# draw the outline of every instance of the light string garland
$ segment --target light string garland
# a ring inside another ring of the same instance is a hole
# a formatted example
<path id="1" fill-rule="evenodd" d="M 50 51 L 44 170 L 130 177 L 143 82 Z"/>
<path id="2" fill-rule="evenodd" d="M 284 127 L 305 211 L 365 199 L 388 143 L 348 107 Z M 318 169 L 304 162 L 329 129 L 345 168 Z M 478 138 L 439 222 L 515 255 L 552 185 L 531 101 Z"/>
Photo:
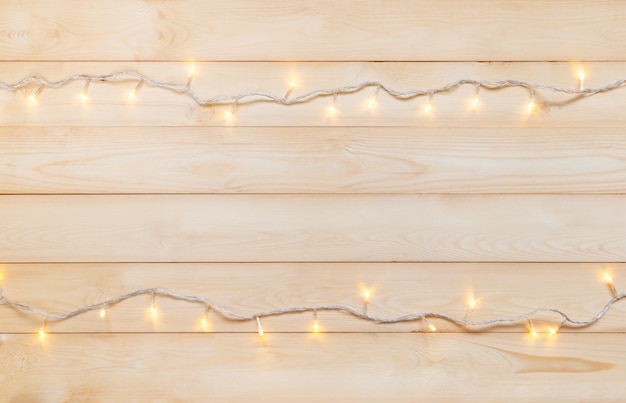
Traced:
<path id="1" fill-rule="evenodd" d="M 183 295 L 163 288 L 154 288 L 142 289 L 127 293 L 97 304 L 84 306 L 78 309 L 62 314 L 57 314 L 44 311 L 34 307 L 16 302 L 6 297 L 2 288 L 0 288 L 0 304 L 18 310 L 30 312 L 43 317 L 44 321 L 43 325 L 38 332 L 41 339 L 45 337 L 49 321 L 63 321 L 91 311 L 100 311 L 100 318 L 105 317 L 105 310 L 123 301 L 146 294 L 151 296 L 150 311 L 154 319 L 157 315 L 156 300 L 157 295 L 191 303 L 197 303 L 205 305 L 205 309 L 201 324 L 206 328 L 209 313 L 212 309 L 227 319 L 241 321 L 256 321 L 258 336 L 264 335 L 261 319 L 267 317 L 306 312 L 313 312 L 313 332 L 319 332 L 318 311 L 333 311 L 344 312 L 360 319 L 383 324 L 390 324 L 415 321 L 423 321 L 431 332 L 436 332 L 436 327 L 428 320 L 435 318 L 468 328 L 481 327 L 500 324 L 511 325 L 521 322 L 527 322 L 530 336 L 537 337 L 537 332 L 532 322 L 532 318 L 538 314 L 547 312 L 558 314 L 562 319 L 558 326 L 549 328 L 549 334 L 556 334 L 561 327 L 568 325 L 574 327 L 583 327 L 591 325 L 603 318 L 609 310 L 617 301 L 626 298 L 626 293 L 618 293 L 611 277 L 607 274 L 604 279 L 613 296 L 596 315 L 588 319 L 580 320 L 574 319 L 560 309 L 549 307 L 540 307 L 521 315 L 496 318 L 478 321 L 471 320 L 471 314 L 476 310 L 476 303 L 473 297 L 469 300 L 466 313 L 464 318 L 459 318 L 439 312 L 420 312 L 394 317 L 381 317 L 367 313 L 367 307 L 371 297 L 370 291 L 366 289 L 363 295 L 364 306 L 362 311 L 345 304 L 323 305 L 304 305 L 260 312 L 248 315 L 240 314 L 225 308 L 204 297 Z"/>
<path id="2" fill-rule="evenodd" d="M 476 109 L 479 101 L 479 89 L 484 88 L 493 90 L 514 87 L 520 87 L 529 90 L 528 110 L 531 114 L 536 107 L 535 91 L 537 90 L 585 97 L 617 89 L 626 84 L 626 77 L 599 87 L 584 88 L 584 72 L 579 72 L 578 87 L 574 89 L 539 84 L 527 81 L 509 79 L 503 80 L 480 80 L 468 78 L 459 79 L 439 87 L 407 90 L 403 91 L 395 89 L 379 81 L 365 81 L 359 84 L 327 89 L 316 89 L 296 97 L 291 97 L 296 86 L 295 81 L 290 81 L 286 93 L 282 96 L 257 91 L 228 96 L 218 96 L 210 98 L 203 98 L 190 88 L 196 73 L 192 69 L 185 84 L 180 84 L 160 81 L 139 73 L 126 71 L 116 72 L 106 75 L 75 74 L 58 81 L 51 81 L 35 76 L 26 77 L 14 84 L 0 83 L 0 89 L 13 92 L 34 83 L 38 84 L 37 88 L 28 98 L 34 103 L 46 87 L 56 89 L 77 81 L 86 82 L 79 98 L 86 100 L 89 87 L 93 82 L 108 83 L 115 81 L 136 80 L 136 85 L 130 92 L 130 97 L 136 97 L 142 85 L 169 90 L 189 97 L 200 106 L 232 105 L 225 114 L 226 121 L 232 118 L 238 105 L 246 100 L 270 102 L 283 105 L 291 105 L 304 103 L 318 97 L 333 96 L 333 100 L 328 110 L 329 116 L 335 116 L 337 111 L 336 100 L 338 95 L 354 93 L 374 86 L 375 92 L 369 100 L 368 105 L 371 109 L 376 105 L 378 93 L 382 90 L 394 98 L 404 100 L 422 96 L 428 96 L 423 112 L 429 113 L 432 108 L 434 95 L 455 90 L 462 85 L 471 85 L 476 87 L 471 106 Z"/>

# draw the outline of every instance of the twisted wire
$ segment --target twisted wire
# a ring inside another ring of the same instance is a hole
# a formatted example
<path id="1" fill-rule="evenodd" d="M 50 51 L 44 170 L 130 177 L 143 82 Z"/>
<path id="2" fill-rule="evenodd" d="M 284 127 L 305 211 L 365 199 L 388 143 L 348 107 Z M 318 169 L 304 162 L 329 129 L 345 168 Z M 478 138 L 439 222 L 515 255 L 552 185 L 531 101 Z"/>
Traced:
<path id="1" fill-rule="evenodd" d="M 617 301 L 626 298 L 626 293 L 620 293 L 611 298 L 597 314 L 588 319 L 574 319 L 561 309 L 550 307 L 541 307 L 521 315 L 495 318 L 478 321 L 470 320 L 466 317 L 460 318 L 438 312 L 419 312 L 393 317 L 384 317 L 368 314 L 367 310 L 361 311 L 349 305 L 343 304 L 321 305 L 306 305 L 263 311 L 246 315 L 240 314 L 219 305 L 204 297 L 184 295 L 162 288 L 150 288 L 133 291 L 96 304 L 88 305 L 69 312 L 60 314 L 43 311 L 37 308 L 10 300 L 4 294 L 0 287 L 0 304 L 17 310 L 26 311 L 41 316 L 46 320 L 63 321 L 91 311 L 111 307 L 123 301 L 146 294 L 163 296 L 177 300 L 202 304 L 221 315 L 227 319 L 239 321 L 251 321 L 260 318 L 306 312 L 335 311 L 347 313 L 360 319 L 383 324 L 391 324 L 436 318 L 468 328 L 475 327 L 482 327 L 499 324 L 512 324 L 525 321 L 540 313 L 549 312 L 557 314 L 563 318 L 560 326 L 568 325 L 579 327 L 588 326 L 600 320 Z"/>
<path id="2" fill-rule="evenodd" d="M 36 83 L 40 85 L 38 92 L 45 88 L 59 88 L 76 81 L 110 82 L 116 80 L 136 80 L 141 83 L 152 87 L 161 88 L 185 95 L 201 106 L 209 106 L 230 103 L 236 105 L 248 99 L 259 100 L 285 105 L 291 105 L 304 103 L 318 97 L 358 92 L 369 87 L 376 87 L 377 92 L 381 90 L 398 99 L 408 99 L 424 95 L 431 97 L 435 94 L 454 90 L 463 85 L 473 85 L 477 88 L 498 89 L 513 87 L 520 87 L 528 89 L 532 98 L 535 90 L 582 96 L 589 96 L 617 89 L 623 86 L 626 82 L 626 77 L 599 87 L 582 88 L 574 89 L 540 84 L 528 81 L 508 79 L 504 80 L 481 80 L 466 78 L 456 80 L 439 87 L 414 89 L 402 91 L 393 88 L 379 81 L 365 81 L 358 84 L 326 89 L 316 89 L 296 97 L 289 98 L 291 90 L 281 97 L 265 92 L 254 91 L 235 95 L 204 98 L 190 88 L 191 80 L 188 80 L 186 85 L 159 81 L 140 73 L 125 71 L 121 71 L 105 75 L 92 75 L 82 74 L 72 75 L 58 81 L 50 81 L 37 76 L 26 77 L 14 84 L 0 83 L 0 90 L 15 91 L 32 83 Z"/>

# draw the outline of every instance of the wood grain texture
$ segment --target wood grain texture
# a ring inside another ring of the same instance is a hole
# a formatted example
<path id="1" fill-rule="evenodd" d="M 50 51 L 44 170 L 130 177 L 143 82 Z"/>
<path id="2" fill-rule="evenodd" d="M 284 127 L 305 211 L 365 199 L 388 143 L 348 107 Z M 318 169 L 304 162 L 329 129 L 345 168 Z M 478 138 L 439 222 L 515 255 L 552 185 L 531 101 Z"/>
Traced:
<path id="1" fill-rule="evenodd" d="M 172 2 L 114 0 L 106 4 L 93 0 L 79 2 L 34 0 L 27 3 L 5 2 L 0 23 L 0 54 L 3 60 L 187 60 L 191 58 L 201 60 L 448 60 L 540 61 L 547 60 L 626 60 L 623 46 L 626 36 L 621 24 L 626 15 L 626 6 L 618 0 L 574 1 L 499 1 L 495 0 L 465 1 L 385 1 L 369 2 L 365 5 L 355 1 L 335 2 L 328 0 L 276 0 L 260 3 L 253 0 L 241 0 L 225 2 L 188 0 Z"/>
<path id="2" fill-rule="evenodd" d="M 622 334 L 561 334 L 556 339 L 532 341 L 525 335 L 506 334 L 474 335 L 442 334 L 345 334 L 316 336 L 308 335 L 267 335 L 262 341 L 255 335 L 220 334 L 166 334 L 88 335 L 53 335 L 41 346 L 34 335 L 0 335 L 0 385 L 8 401 L 27 401 L 52 402 L 98 399 L 134 401 L 158 400 L 177 401 L 202 400 L 210 396 L 211 400 L 280 401 L 351 401 L 356 400 L 379 401 L 421 399 L 425 396 L 438 401 L 502 401 L 502 396 L 509 396 L 511 401 L 540 401 L 546 398 L 568 401 L 622 401 L 626 390 L 624 382 L 626 355 Z"/>
<path id="3" fill-rule="evenodd" d="M 96 264 L 7 264 L 0 270 L 4 294 L 12 300 L 55 313 L 66 312 L 142 288 L 164 287 L 181 294 L 202 296 L 239 314 L 252 315 L 260 312 L 296 306 L 322 304 L 348 304 L 360 310 L 363 306 L 362 295 L 366 287 L 372 293 L 367 312 L 383 317 L 394 317 L 410 313 L 436 311 L 464 318 L 468 301 L 472 297 L 478 302 L 471 317 L 477 321 L 526 313 L 540 307 L 558 307 L 579 321 L 595 316 L 613 295 L 602 280 L 604 273 L 611 273 L 620 292 L 625 286 L 626 264 L 572 263 L 316 263 L 254 263 Z M 97 310 L 63 322 L 48 321 L 48 331 L 54 334 L 73 332 L 103 333 L 118 332 L 256 332 L 256 322 L 227 320 L 214 311 L 210 313 L 208 326 L 203 326 L 204 306 L 157 296 L 158 314 L 155 321 L 149 311 L 150 295 L 129 300 L 109 308 L 103 320 Z M 420 332 L 429 330 L 422 321 L 393 324 L 375 324 L 339 313 L 319 312 L 318 321 L 322 332 Z M 41 327 L 42 317 L 0 306 L 0 333 L 33 333 Z M 263 318 L 263 327 L 266 333 L 281 332 L 304 333 L 312 331 L 313 313 L 305 313 Z M 626 332 L 626 301 L 616 303 L 602 320 L 586 328 L 562 328 L 559 332 Z M 538 332 L 546 332 L 561 321 L 560 316 L 551 314 L 533 315 L 533 324 Z M 528 332 L 526 322 L 517 325 L 471 328 L 471 332 Z M 440 332 L 462 332 L 468 330 L 432 318 Z"/>
<path id="4" fill-rule="evenodd" d="M 329 117 L 328 108 L 332 102 L 333 96 L 317 98 L 303 104 L 288 106 L 264 102 L 240 102 L 233 119 L 226 121 L 225 114 L 232 105 L 200 107 L 192 99 L 178 93 L 144 85 L 132 102 L 128 94 L 137 85 L 135 80 L 93 84 L 89 88 L 89 101 L 79 100 L 84 82 L 75 82 L 60 89 L 47 89 L 40 93 L 35 105 L 29 103 L 28 96 L 38 89 L 36 84 L 15 92 L 0 91 L 0 122 L 9 126 L 241 126 L 301 126 L 459 127 L 487 128 L 492 127 L 574 127 L 581 128 L 620 127 L 626 125 L 626 116 L 619 111 L 626 109 L 625 88 L 575 100 L 543 91 L 535 92 L 537 110 L 530 116 L 527 111 L 529 92 L 521 87 L 490 91 L 481 89 L 478 109 L 472 109 L 471 100 L 476 90 L 472 84 L 434 97 L 432 110 L 428 115 L 424 112 L 427 96 L 400 101 L 380 93 L 375 109 L 370 110 L 366 104 L 376 89 L 370 88 L 354 94 L 338 96 L 336 117 Z M 568 88 L 577 88 L 578 68 L 586 70 L 586 87 L 600 86 L 626 77 L 626 63 L 350 63 L 195 63 L 196 74 L 191 87 L 203 97 L 230 96 L 257 91 L 266 92 L 283 97 L 290 79 L 297 82 L 293 97 L 318 89 L 331 89 L 378 79 L 398 90 L 438 87 L 462 78 L 489 79 L 515 79 Z M 2 82 L 14 83 L 29 75 L 42 75 L 50 81 L 60 80 L 74 74 L 108 74 L 120 70 L 136 71 L 161 81 L 185 84 L 191 63 L 184 63 L 66 62 L 62 63 L 5 63 L 0 77 Z"/>
<path id="5" fill-rule="evenodd" d="M 0 196 L 0 260 L 7 262 L 149 262 L 168 261 L 233 262 L 310 261 L 317 262 L 350 261 L 541 261 L 571 262 L 620 261 L 626 260 L 626 196 L 620 195 L 262 195 L 125 195 L 59 196 Z"/>
<path id="6" fill-rule="evenodd" d="M 621 129 L 597 129 L 592 132 L 585 129 L 498 129 L 334 128 L 165 128 L 153 127 L 91 128 L 87 127 L 37 128 L 10 127 L 0 129 L 0 190 L 4 194 L 72 193 L 556 193 L 626 193 L 626 140 Z"/>

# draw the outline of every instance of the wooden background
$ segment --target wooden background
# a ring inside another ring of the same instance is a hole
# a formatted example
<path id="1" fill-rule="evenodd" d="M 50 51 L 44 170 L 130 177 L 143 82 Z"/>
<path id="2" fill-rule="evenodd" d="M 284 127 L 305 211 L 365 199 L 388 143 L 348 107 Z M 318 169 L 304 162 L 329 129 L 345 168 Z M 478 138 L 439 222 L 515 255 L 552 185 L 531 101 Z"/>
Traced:
<path id="1" fill-rule="evenodd" d="M 241 106 L 231 123 L 223 120 L 227 107 L 201 108 L 181 95 L 144 86 L 132 104 L 126 96 L 135 83 L 129 81 L 108 85 L 92 83 L 87 104 L 78 101 L 82 83 L 42 92 L 35 106 L 25 100 L 37 88 L 0 93 L 0 274 L 6 296 L 53 312 L 64 312 L 139 288 L 162 287 L 184 294 L 203 295 L 231 309 L 246 314 L 293 305 L 342 303 L 360 306 L 364 287 L 373 290 L 369 312 L 390 317 L 427 309 L 463 317 L 470 294 L 477 298 L 476 320 L 520 314 L 541 306 L 558 306 L 577 320 L 594 316 L 612 295 L 601 278 L 606 270 L 615 277 L 618 290 L 626 288 L 626 100 L 624 89 L 572 102 L 538 91 L 538 110 L 530 116 L 524 112 L 529 93 L 520 89 L 482 91 L 478 110 L 470 109 L 471 86 L 434 97 L 432 114 L 423 114 L 424 98 L 401 102 L 381 94 L 374 111 L 365 108 L 371 90 L 337 98 L 337 117 L 327 117 L 328 97 L 291 107 L 262 103 Z M 0 14 L 0 81 L 13 83 L 30 74 L 56 80 L 75 73 L 102 74 L 128 69 L 162 80 L 184 83 L 192 60 L 196 71 L 192 88 L 205 97 L 260 90 L 282 95 L 293 78 L 297 93 L 379 79 L 398 89 L 439 86 L 459 78 L 518 79 L 575 88 L 580 67 L 587 73 L 586 86 L 597 86 L 626 76 L 626 3 L 618 1 L 343 1 L 319 0 L 141 1 L 2 0 Z M 107 401 L 318 401 L 323 400 L 438 401 L 624 401 L 626 393 L 626 304 L 617 304 L 601 322 L 584 329 L 566 329 L 551 337 L 545 333 L 559 318 L 546 314 L 534 322 L 540 336 L 532 340 L 524 325 L 469 331 L 438 321 L 439 333 L 429 333 L 422 322 L 380 326 L 337 313 L 319 314 L 321 334 L 311 334 L 311 313 L 264 319 L 265 337 L 257 336 L 255 322 L 231 322 L 211 313 L 208 332 L 199 325 L 204 308 L 157 297 L 159 312 L 156 322 L 148 315 L 149 297 L 130 300 L 109 310 L 104 321 L 95 313 L 49 325 L 46 340 L 38 341 L 39 317 L 0 307 L 0 388 L 2 402 Z"/>

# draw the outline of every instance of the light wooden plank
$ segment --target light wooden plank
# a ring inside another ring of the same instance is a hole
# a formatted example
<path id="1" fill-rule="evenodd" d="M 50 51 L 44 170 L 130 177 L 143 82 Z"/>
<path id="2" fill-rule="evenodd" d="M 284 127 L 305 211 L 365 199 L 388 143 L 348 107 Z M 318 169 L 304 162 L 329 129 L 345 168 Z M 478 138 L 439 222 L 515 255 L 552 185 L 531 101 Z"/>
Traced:
<path id="1" fill-rule="evenodd" d="M 0 90 L 0 124 L 17 126 L 315 126 L 490 127 L 621 127 L 626 125 L 624 88 L 569 102 L 567 97 L 541 91 L 534 93 L 538 109 L 530 116 L 526 110 L 530 92 L 521 88 L 508 88 L 495 91 L 481 90 L 479 106 L 475 111 L 470 103 L 476 89 L 470 84 L 451 92 L 435 96 L 431 113 L 425 114 L 426 96 L 405 100 L 397 100 L 380 93 L 374 110 L 368 109 L 368 101 L 376 89 L 369 88 L 360 92 L 338 97 L 336 117 L 330 117 L 328 112 L 333 96 L 317 98 L 303 104 L 287 106 L 264 102 L 240 102 L 233 119 L 227 121 L 224 116 L 232 104 L 213 107 L 200 107 L 192 99 L 178 93 L 144 85 L 132 102 L 128 94 L 137 85 L 135 80 L 106 83 L 94 83 L 90 86 L 87 103 L 79 98 L 84 82 L 75 82 L 60 89 L 47 89 L 40 93 L 35 104 L 30 104 L 29 95 L 38 89 L 35 84 L 13 93 Z M 204 98 L 239 95 L 257 90 L 284 97 L 289 80 L 294 79 L 297 84 L 292 97 L 317 89 L 331 89 L 372 80 L 379 80 L 398 90 L 438 87 L 461 78 L 488 79 L 516 79 L 574 89 L 578 84 L 578 68 L 586 70 L 586 87 L 600 86 L 626 77 L 626 63 L 297 63 L 196 63 L 192 89 Z M 136 71 L 158 80 L 185 84 L 190 63 L 71 63 L 4 63 L 0 79 L 4 82 L 14 83 L 29 75 L 43 75 L 49 80 L 61 80 L 73 74 L 107 74 L 122 70 Z"/>
<path id="2" fill-rule="evenodd" d="M 620 195 L 312 195 L 144 195 L 136 196 L 116 195 L 78 196 L 0 196 L 0 262 L 119 262 L 198 261 L 202 262 L 381 261 L 559 261 L 565 262 L 626 261 L 626 196 Z"/>
<path id="3" fill-rule="evenodd" d="M 559 335 L 556 339 L 532 341 L 526 335 L 390 334 L 343 334 L 318 336 L 304 335 L 268 335 L 262 340 L 253 335 L 221 334 L 217 335 L 143 334 L 122 335 L 53 335 L 41 346 L 35 336 L 2 335 L 0 349 L 3 396 L 10 401 L 28 401 L 51 402 L 94 399 L 134 401 L 156 400 L 183 401 L 212 399 L 218 401 L 323 401 L 385 401 L 416 400 L 499 402 L 503 399 L 519 401 L 541 401 L 546 399 L 562 401 L 621 401 L 626 391 L 624 382 L 626 355 L 622 334 Z"/>
<path id="4" fill-rule="evenodd" d="M 576 320 L 593 318 L 613 295 L 602 280 L 604 273 L 611 273 L 620 292 L 626 285 L 626 265 L 589 263 L 337 263 L 319 264 L 315 263 L 125 264 L 66 264 L 5 264 L 0 271 L 4 295 L 12 300 L 54 313 L 64 313 L 143 288 L 162 287 L 181 294 L 201 296 L 237 313 L 247 315 L 301 305 L 346 304 L 362 310 L 364 288 L 372 293 L 367 312 L 382 317 L 396 317 L 411 313 L 436 311 L 462 318 L 466 316 L 468 300 L 473 296 L 477 305 L 470 317 L 476 321 L 523 314 L 541 307 L 557 307 Z M 205 307 L 159 296 L 156 301 L 158 312 L 155 320 L 149 312 L 150 296 L 146 295 L 109 307 L 104 319 L 95 311 L 64 321 L 48 321 L 48 331 L 52 333 L 85 332 L 235 332 L 256 333 L 256 322 L 227 320 L 215 311 L 209 314 L 207 326 L 202 325 Z M 318 312 L 320 331 L 327 332 L 420 332 L 429 330 L 423 321 L 388 324 L 371 323 L 345 314 L 329 312 Z M 0 306 L 0 333 L 34 333 L 42 326 L 42 317 Z M 312 332 L 313 314 L 306 313 L 263 318 L 264 332 Z M 594 325 L 583 328 L 562 328 L 559 332 L 626 332 L 626 300 L 614 305 L 606 316 Z M 557 314 L 550 313 L 532 316 L 535 330 L 545 333 L 562 320 Z M 474 328 L 470 330 L 484 332 L 528 332 L 528 324 L 524 322 L 517 325 Z M 461 332 L 467 330 L 443 321 L 431 319 L 440 332 Z"/>
<path id="5" fill-rule="evenodd" d="M 316 128 L 135 128 L 131 127 L 117 128 L 32 128 L 13 127 L 0 129 L 0 192 L 8 194 L 34 193 L 404 193 L 626 193 L 626 140 L 621 129 L 512 129 Z"/>
<path id="6" fill-rule="evenodd" d="M 27 3 L 9 2 L 3 6 L 3 17 L 0 21 L 0 54 L 3 60 L 185 60 L 192 58 L 210 60 L 453 60 L 622 60 L 626 58 L 622 44 L 626 39 L 621 25 L 626 13 L 626 5 L 616 0 L 572 1 L 510 1 L 484 0 L 467 2 L 462 0 L 439 2 L 420 1 L 368 2 L 366 6 L 356 1 L 336 2 L 328 0 L 276 0 L 260 3 L 253 0 L 241 0 L 225 2 L 188 0 L 169 2 L 114 0 L 105 5 L 95 0 L 77 2 L 35 0 Z"/>

